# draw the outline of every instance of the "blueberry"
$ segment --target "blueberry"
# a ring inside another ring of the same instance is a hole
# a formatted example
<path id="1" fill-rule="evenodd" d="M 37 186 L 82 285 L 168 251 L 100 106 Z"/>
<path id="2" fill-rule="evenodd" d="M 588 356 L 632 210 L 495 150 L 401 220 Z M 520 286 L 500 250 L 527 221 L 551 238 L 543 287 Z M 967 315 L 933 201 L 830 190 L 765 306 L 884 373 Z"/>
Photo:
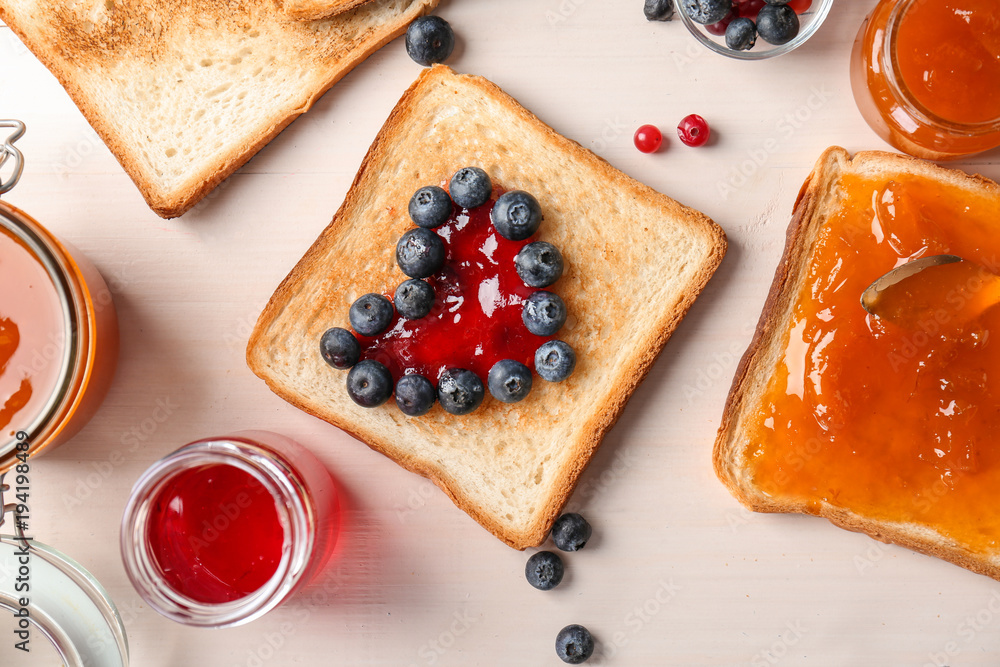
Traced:
<path id="1" fill-rule="evenodd" d="M 791 1 L 789 0 L 764 0 L 765 3 L 771 5 L 783 5 L 787 4 Z"/>
<path id="2" fill-rule="evenodd" d="M 331 367 L 342 370 L 350 368 L 358 362 L 360 355 L 360 346 L 353 334 L 343 328 L 335 327 L 329 329 L 321 336 L 320 349 L 323 358 Z"/>
<path id="3" fill-rule="evenodd" d="M 764 6 L 760 11 L 757 18 L 757 30 L 761 39 L 773 45 L 782 45 L 792 40 L 799 33 L 799 19 L 794 10 L 786 5 L 776 5 L 770 4 Z"/>
<path id="4" fill-rule="evenodd" d="M 354 330 L 364 336 L 376 336 L 389 327 L 393 317 L 393 307 L 391 302 L 385 297 L 379 294 L 369 293 L 357 299 L 351 306 L 349 310 L 349 321 Z"/>
<path id="5" fill-rule="evenodd" d="M 576 355 L 572 348 L 562 341 L 552 340 L 542 344 L 536 351 L 534 359 L 535 370 L 544 380 L 552 382 L 559 382 L 566 379 L 573 373 L 576 363 Z"/>
<path id="6" fill-rule="evenodd" d="M 415 279 L 409 279 L 398 286 L 394 295 L 394 302 L 396 309 L 403 317 L 413 320 L 423 318 L 432 310 L 435 300 L 435 292 L 432 286 L 423 280 Z"/>
<path id="7" fill-rule="evenodd" d="M 519 402 L 527 396 L 532 386 L 532 377 L 530 369 L 522 363 L 509 359 L 505 359 L 495 363 L 489 371 L 487 384 L 490 392 L 495 398 L 505 403 L 512 403 Z"/>
<path id="8" fill-rule="evenodd" d="M 592 529 L 589 523 L 580 515 L 576 513 L 562 514 L 554 523 L 551 532 L 552 539 L 557 548 L 563 551 L 577 551 L 585 546 L 592 534 Z"/>
<path id="9" fill-rule="evenodd" d="M 725 40 L 726 44 L 730 49 L 738 51 L 749 50 L 753 48 L 756 42 L 757 32 L 755 24 L 751 19 L 743 17 L 737 17 L 731 21 L 725 32 Z"/>
<path id="10" fill-rule="evenodd" d="M 348 393 L 354 402 L 364 407 L 376 407 L 386 402 L 392 394 L 393 384 L 391 375 L 387 368 L 378 361 L 368 359 L 358 362 L 350 371 L 347 378 L 347 385 Z"/>
<path id="11" fill-rule="evenodd" d="M 410 230 L 403 234 L 397 244 L 396 251 L 396 261 L 403 273 L 412 278 L 426 278 L 437 272 L 443 265 L 446 254 L 444 242 L 436 233 L 428 229 L 418 227 Z"/>
<path id="12" fill-rule="evenodd" d="M 681 0 L 681 7 L 692 21 L 702 24 L 712 24 L 721 21 L 730 11 L 733 5 L 732 0 Z"/>
<path id="13" fill-rule="evenodd" d="M 445 410 L 451 414 L 458 415 L 464 415 L 472 412 L 482 403 L 485 393 L 484 385 L 478 376 L 471 371 L 464 369 L 447 369 L 440 375 L 438 389 L 438 399 Z"/>
<path id="14" fill-rule="evenodd" d="M 528 560 L 525 567 L 525 575 L 528 582 L 537 589 L 545 591 L 556 587 L 564 577 L 564 566 L 562 560 L 557 554 L 547 551 L 541 551 L 531 556 Z"/>
<path id="15" fill-rule="evenodd" d="M 429 228 L 435 228 L 447 222 L 451 215 L 453 208 L 452 202 L 448 194 L 444 189 L 437 186 L 427 186 L 419 189 L 411 198 L 408 207 L 409 214 L 414 223 L 420 227 Z"/>
<path id="16" fill-rule="evenodd" d="M 416 374 L 405 375 L 396 383 L 395 392 L 396 404 L 403 413 L 410 416 L 419 416 L 427 413 L 433 405 L 436 399 L 436 391 L 433 385 L 426 377 Z"/>
<path id="17" fill-rule="evenodd" d="M 407 53 L 411 59 L 421 65 L 426 66 L 446 60 L 452 52 L 455 44 L 454 32 L 448 22 L 437 16 L 424 16 L 416 19 L 409 25 L 405 38 L 405 45 Z"/>
<path id="18" fill-rule="evenodd" d="M 570 664 L 581 664 L 590 658 L 594 650 L 594 640 L 589 631 L 583 626 L 574 624 L 564 627 L 557 635 L 555 646 L 558 657 L 563 661 Z"/>
<path id="19" fill-rule="evenodd" d="M 535 335 L 544 336 L 554 335 L 565 323 L 567 316 L 567 310 L 565 304 L 559 296 L 551 292 L 541 290 L 532 294 L 524 303 L 522 313 L 522 320 L 529 331 Z"/>
<path id="20" fill-rule="evenodd" d="M 454 174 L 449 184 L 450 195 L 455 204 L 466 209 L 471 209 L 486 203 L 492 194 L 492 183 L 487 173 L 482 169 L 475 167 L 465 167 Z"/>
<path id="21" fill-rule="evenodd" d="M 514 241 L 519 241 L 529 238 L 538 230 L 543 216 L 537 199 L 528 193 L 520 190 L 513 190 L 504 193 L 498 198 L 491 211 L 491 219 L 498 233 L 505 238 Z"/>
<path id="22" fill-rule="evenodd" d="M 673 17 L 674 11 L 674 7 L 673 0 L 645 0 L 644 9 L 645 18 L 649 21 L 668 21 Z"/>
<path id="23" fill-rule="evenodd" d="M 546 287 L 557 281 L 562 274 L 564 268 L 562 255 L 554 245 L 541 241 L 537 241 L 524 246 L 515 257 L 515 270 L 525 284 L 531 287 Z"/>

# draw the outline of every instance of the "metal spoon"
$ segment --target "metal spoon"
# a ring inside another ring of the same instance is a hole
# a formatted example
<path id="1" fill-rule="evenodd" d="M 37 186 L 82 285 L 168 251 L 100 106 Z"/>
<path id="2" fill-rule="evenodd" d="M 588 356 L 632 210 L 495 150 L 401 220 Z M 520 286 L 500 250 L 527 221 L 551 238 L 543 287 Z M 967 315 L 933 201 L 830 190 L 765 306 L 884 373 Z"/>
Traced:
<path id="1" fill-rule="evenodd" d="M 875 280 L 861 295 L 861 305 L 865 310 L 874 315 L 880 315 L 877 308 L 880 297 L 886 289 L 930 267 L 964 261 L 962 258 L 954 255 L 943 254 L 929 256 L 910 261 L 891 270 Z"/>

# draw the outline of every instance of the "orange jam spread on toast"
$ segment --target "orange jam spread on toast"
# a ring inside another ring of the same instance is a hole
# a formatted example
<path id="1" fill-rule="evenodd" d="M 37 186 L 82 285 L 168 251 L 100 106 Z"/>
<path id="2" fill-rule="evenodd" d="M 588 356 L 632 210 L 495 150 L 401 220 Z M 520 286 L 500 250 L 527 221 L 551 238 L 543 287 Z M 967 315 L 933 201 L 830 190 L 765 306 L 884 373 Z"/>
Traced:
<path id="1" fill-rule="evenodd" d="M 874 519 L 925 525 L 977 552 L 1000 549 L 1000 308 L 994 308 L 1000 271 L 1000 197 L 974 193 L 922 177 L 902 175 L 893 179 L 844 175 L 842 204 L 821 229 L 802 285 L 795 299 L 784 351 L 748 429 L 757 436 L 744 451 L 755 484 L 770 496 L 806 504 L 808 511 L 819 513 L 823 502 Z M 934 254 L 953 254 L 968 260 L 924 270 L 891 296 L 892 317 L 869 315 L 860 304 L 860 295 L 875 279 L 907 261 Z"/>

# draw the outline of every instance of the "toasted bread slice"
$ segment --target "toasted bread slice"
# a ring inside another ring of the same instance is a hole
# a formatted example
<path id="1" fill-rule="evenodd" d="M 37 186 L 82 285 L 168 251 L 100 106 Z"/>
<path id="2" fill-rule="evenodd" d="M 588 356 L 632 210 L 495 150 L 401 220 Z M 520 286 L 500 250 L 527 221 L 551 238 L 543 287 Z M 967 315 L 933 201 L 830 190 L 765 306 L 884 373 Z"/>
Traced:
<path id="1" fill-rule="evenodd" d="M 438 0 L 374 0 L 325 22 L 305 23 L 288 19 L 271 0 L 236 0 L 229 2 L 162 0 L 51 0 L 0 0 L 0 16 L 32 51 L 50 69 L 129 174 L 152 209 L 162 217 L 178 217 L 242 165 L 344 75 L 387 42 L 404 31 L 410 21 L 436 5 Z"/>
<path id="2" fill-rule="evenodd" d="M 492 83 L 438 66 L 426 70 L 403 96 L 372 145 L 343 204 L 328 227 L 274 293 L 249 339 L 247 364 L 277 394 L 302 409 L 340 427 L 408 469 L 431 479 L 461 508 L 510 546 L 520 549 L 541 543 L 602 439 L 725 254 L 724 232 L 708 218 L 625 176 L 586 149 L 554 132 Z M 462 417 L 447 414 L 438 404 L 424 417 L 406 418 L 392 402 L 371 410 L 354 405 L 345 388 L 346 373 L 328 367 L 318 353 L 321 334 L 331 326 L 348 327 L 348 308 L 357 297 L 370 292 L 389 294 L 405 279 L 393 260 L 396 242 L 413 224 L 406 211 L 411 196 L 420 186 L 443 183 L 465 165 L 482 167 L 502 189 L 523 189 L 538 197 L 544 217 L 539 238 L 557 245 L 566 261 L 566 271 L 552 289 L 564 299 L 571 316 L 558 336 L 574 348 L 579 359 L 573 376 L 557 384 L 537 379 L 529 397 L 517 404 L 503 404 L 488 395 L 479 410 Z"/>
<path id="3" fill-rule="evenodd" d="M 287 16 L 293 19 L 308 21 L 328 18 L 363 4 L 370 0 L 275 0 L 280 10 Z"/>
<path id="4" fill-rule="evenodd" d="M 835 146 L 824 152 L 800 191 L 788 231 L 786 245 L 752 342 L 740 363 L 728 398 L 714 450 L 714 466 L 719 478 L 742 504 L 755 511 L 805 513 L 825 517 L 836 525 L 956 563 L 1000 580 L 1000 548 L 962 538 L 978 530 L 977 522 L 987 516 L 990 527 L 997 525 L 996 490 L 986 508 L 977 503 L 956 506 L 949 496 L 970 470 L 960 471 L 946 463 L 929 463 L 943 468 L 923 468 L 922 461 L 947 456 L 947 444 L 902 442 L 894 435 L 900 423 L 918 424 L 923 415 L 886 409 L 879 396 L 899 402 L 922 399 L 924 390 L 883 369 L 902 368 L 911 378 L 923 355 L 933 353 L 934 336 L 910 350 L 904 346 L 917 335 L 865 313 L 858 301 L 866 285 L 906 257 L 885 256 L 881 266 L 862 264 L 864 256 L 881 243 L 895 243 L 918 251 L 913 255 L 964 252 L 980 245 L 973 237 L 965 246 L 950 234 L 918 236 L 900 226 L 897 239 L 881 238 L 887 223 L 871 212 L 878 199 L 892 216 L 906 202 L 873 195 L 879 187 L 943 190 L 926 195 L 935 209 L 920 209 L 927 229 L 972 225 L 969 210 L 982 217 L 982 211 L 1000 210 L 1000 187 L 993 181 L 897 154 L 865 152 L 852 156 Z M 879 355 L 847 357 L 848 365 L 833 357 L 827 346 L 854 334 L 885 341 Z M 772 412 L 773 398 L 782 392 L 822 427 L 797 430 L 798 437 L 785 437 L 781 425 L 792 411 Z M 817 264 L 825 239 L 836 237 L 848 242 L 851 253 L 834 279 Z M 818 303 L 836 290 L 850 290 L 851 309 L 824 311 L 822 317 L 812 317 L 804 303 Z M 869 396 L 858 393 L 837 376 L 847 368 L 849 373 L 866 374 L 864 381 L 873 387 Z M 840 211 L 862 210 L 863 224 L 849 230 Z M 850 441 L 846 459 L 834 460 L 835 446 Z M 927 331 L 947 336 L 947 321 Z M 979 405 L 983 416 L 996 413 L 997 405 Z M 848 184 L 860 182 L 875 184 L 852 192 Z M 836 415 L 861 413 L 865 418 L 843 418 Z M 906 352 L 897 355 L 897 341 L 902 341 Z M 996 468 L 975 473 L 997 475 Z M 940 210 L 953 212 L 941 221 Z M 774 458 L 774 467 L 761 467 Z M 809 494 L 799 491 L 812 484 Z"/>

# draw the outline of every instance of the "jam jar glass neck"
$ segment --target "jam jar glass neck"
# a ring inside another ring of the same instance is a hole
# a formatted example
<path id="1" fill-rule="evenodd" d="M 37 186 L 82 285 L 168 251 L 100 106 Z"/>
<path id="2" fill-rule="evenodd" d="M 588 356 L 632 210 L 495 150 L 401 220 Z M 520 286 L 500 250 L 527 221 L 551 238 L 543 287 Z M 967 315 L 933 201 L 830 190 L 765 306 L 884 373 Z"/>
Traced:
<path id="1" fill-rule="evenodd" d="M 62 254 L 54 249 L 54 241 L 40 227 L 14 207 L 0 201 L 0 226 L 35 257 L 52 282 L 62 315 L 62 349 L 55 358 L 43 362 L 59 364 L 58 381 L 46 403 L 25 425 L 0 434 L 0 473 L 18 461 L 15 457 L 20 442 L 28 441 L 30 454 L 50 439 L 51 432 L 70 405 L 76 385 L 80 381 L 78 367 L 80 358 L 85 352 L 87 327 L 81 318 L 86 309 L 79 286 L 70 277 L 74 275 Z"/>
<path id="2" fill-rule="evenodd" d="M 224 439 L 199 441 L 174 452 L 150 468 L 137 482 L 124 513 L 121 538 L 121 549 L 129 578 L 148 604 L 167 618 L 190 626 L 223 627 L 242 624 L 258 618 L 278 605 L 296 589 L 308 567 L 316 536 L 316 512 L 308 501 L 303 482 L 296 472 L 273 454 L 250 441 L 228 436 Z M 147 538 L 152 506 L 159 493 L 179 474 L 197 467 L 214 464 L 233 466 L 250 475 L 271 494 L 284 535 L 280 560 L 276 570 L 266 583 L 254 592 L 230 602 L 206 603 L 191 599 L 165 584 Z"/>
<path id="3" fill-rule="evenodd" d="M 898 49 L 898 44 L 900 28 L 912 7 L 929 0 L 899 0 L 889 14 L 878 59 L 880 67 L 890 92 L 899 104 L 908 112 L 912 120 L 926 127 L 936 127 L 958 137 L 975 138 L 1000 132 L 1000 118 L 978 123 L 964 123 L 945 118 L 931 111 L 917 99 L 902 77 Z"/>

